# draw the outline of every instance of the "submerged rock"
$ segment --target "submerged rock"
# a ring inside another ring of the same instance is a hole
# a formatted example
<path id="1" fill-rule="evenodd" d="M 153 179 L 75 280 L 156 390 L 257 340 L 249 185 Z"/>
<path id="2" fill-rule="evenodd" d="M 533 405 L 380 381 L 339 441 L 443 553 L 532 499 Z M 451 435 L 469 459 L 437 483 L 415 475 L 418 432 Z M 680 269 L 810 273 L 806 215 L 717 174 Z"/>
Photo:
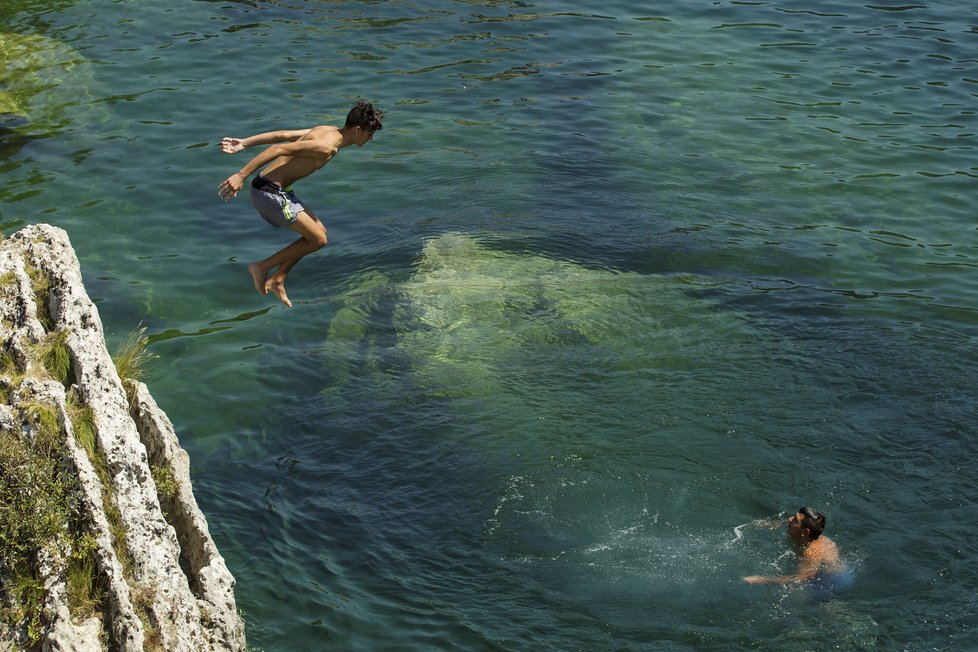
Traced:
<path id="1" fill-rule="evenodd" d="M 15 127 L 26 135 L 41 137 L 60 131 L 68 123 L 64 107 L 79 105 L 89 99 L 95 84 L 90 64 L 79 52 L 65 43 L 39 35 L 0 32 L 0 123 L 8 127 Z"/>
<path id="2" fill-rule="evenodd" d="M 121 381 L 106 347 L 100 318 L 82 283 L 79 264 L 64 230 L 45 225 L 28 226 L 0 244 L 0 526 L 0 647 L 66 650 L 245 650 L 244 626 L 235 606 L 234 581 L 209 534 L 207 524 L 193 497 L 187 455 L 179 444 L 172 425 L 142 383 Z"/>

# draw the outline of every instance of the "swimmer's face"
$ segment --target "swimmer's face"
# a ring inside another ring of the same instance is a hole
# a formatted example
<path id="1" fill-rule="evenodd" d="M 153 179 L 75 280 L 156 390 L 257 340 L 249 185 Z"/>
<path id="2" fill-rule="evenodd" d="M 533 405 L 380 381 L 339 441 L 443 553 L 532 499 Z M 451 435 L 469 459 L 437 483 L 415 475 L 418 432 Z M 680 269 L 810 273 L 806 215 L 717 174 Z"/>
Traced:
<path id="1" fill-rule="evenodd" d="M 355 135 L 354 142 L 358 147 L 362 147 L 366 143 L 373 139 L 374 132 L 368 130 L 358 126 L 356 129 Z"/>
<path id="2" fill-rule="evenodd" d="M 787 528 L 789 535 L 795 538 L 800 538 L 803 530 L 802 523 L 805 516 L 799 512 L 789 519 Z"/>

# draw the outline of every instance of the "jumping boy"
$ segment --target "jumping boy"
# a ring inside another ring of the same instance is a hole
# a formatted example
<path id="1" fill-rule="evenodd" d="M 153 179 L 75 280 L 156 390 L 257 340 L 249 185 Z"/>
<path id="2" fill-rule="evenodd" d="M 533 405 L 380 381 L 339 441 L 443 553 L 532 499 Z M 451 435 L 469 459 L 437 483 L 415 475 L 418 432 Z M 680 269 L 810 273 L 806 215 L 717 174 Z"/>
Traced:
<path id="1" fill-rule="evenodd" d="M 236 196 L 250 175 L 265 166 L 252 182 L 251 200 L 258 213 L 274 227 L 287 226 L 302 237 L 268 258 L 248 265 L 255 288 L 261 294 L 274 293 L 288 308 L 293 306 L 285 291 L 285 277 L 301 258 L 324 247 L 327 242 L 326 227 L 291 189 L 292 184 L 318 170 L 331 160 L 340 149 L 352 144 L 360 147 L 373 138 L 374 133 L 382 128 L 383 113 L 362 99 L 349 111 L 343 128 L 323 125 L 307 129 L 267 132 L 242 139 L 226 137 L 222 140 L 222 151 L 233 154 L 255 145 L 272 145 L 253 158 L 239 171 L 221 182 L 218 194 L 226 201 Z M 269 273 L 276 268 L 274 274 L 269 278 Z"/>

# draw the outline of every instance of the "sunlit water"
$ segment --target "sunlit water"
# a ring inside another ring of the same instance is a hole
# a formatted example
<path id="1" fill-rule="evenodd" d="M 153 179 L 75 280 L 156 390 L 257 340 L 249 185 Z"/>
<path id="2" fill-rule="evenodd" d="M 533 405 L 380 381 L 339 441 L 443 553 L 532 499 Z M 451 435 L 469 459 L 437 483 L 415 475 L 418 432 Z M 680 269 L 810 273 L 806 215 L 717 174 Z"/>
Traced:
<path id="1" fill-rule="evenodd" d="M 978 239 L 975 219 L 978 68 L 978 11 L 966 3 L 612 2 L 508 2 L 500 0 L 208 2 L 7 0 L 0 9 L 2 230 L 44 221 L 67 229 L 113 345 L 142 321 L 152 338 L 149 383 L 191 455 L 197 495 L 233 574 L 251 645 L 262 650 L 394 650 L 973 649 L 978 647 L 975 436 Z M 387 111 L 386 128 L 362 150 L 349 149 L 297 189 L 329 227 L 330 247 L 299 264 L 289 282 L 292 311 L 254 292 L 244 266 L 286 244 L 290 235 L 270 230 L 243 198 L 224 204 L 216 186 L 247 159 L 220 154 L 219 138 L 338 121 L 361 95 Z M 828 513 L 829 531 L 857 573 L 851 591 L 816 604 L 797 591 L 744 585 L 742 575 L 792 571 L 796 560 L 782 533 L 738 525 L 809 504 Z"/>

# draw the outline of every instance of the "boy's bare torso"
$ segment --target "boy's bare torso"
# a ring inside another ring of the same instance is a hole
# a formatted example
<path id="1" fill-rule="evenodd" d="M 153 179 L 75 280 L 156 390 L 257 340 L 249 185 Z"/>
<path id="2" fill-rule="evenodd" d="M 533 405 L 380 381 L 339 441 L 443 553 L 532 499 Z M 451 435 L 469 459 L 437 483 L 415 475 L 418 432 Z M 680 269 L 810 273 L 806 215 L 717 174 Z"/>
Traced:
<path id="1" fill-rule="evenodd" d="M 343 139 L 339 129 L 335 127 L 323 125 L 312 128 L 295 142 L 305 142 L 314 147 L 301 155 L 281 155 L 274 160 L 261 171 L 262 176 L 284 188 L 309 175 L 326 165 L 335 155 L 339 149 Z"/>

